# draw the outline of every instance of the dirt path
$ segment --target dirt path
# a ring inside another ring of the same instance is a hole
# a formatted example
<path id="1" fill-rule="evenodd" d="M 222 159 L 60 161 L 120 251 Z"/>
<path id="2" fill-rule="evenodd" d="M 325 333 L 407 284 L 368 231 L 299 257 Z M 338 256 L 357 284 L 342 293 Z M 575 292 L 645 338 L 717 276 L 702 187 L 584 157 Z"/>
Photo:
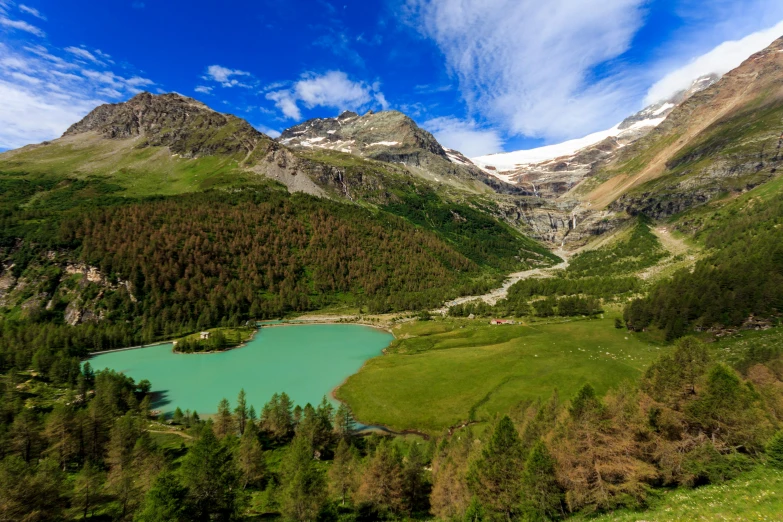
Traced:
<path id="1" fill-rule="evenodd" d="M 684 240 L 676 238 L 671 234 L 670 230 L 664 227 L 660 227 L 651 229 L 661 242 L 664 247 L 673 255 L 686 254 L 693 250 L 692 248 L 686 244 Z"/>
<path id="2" fill-rule="evenodd" d="M 557 265 L 546 268 L 540 268 L 528 270 L 510 274 L 506 279 L 502 286 L 482 295 L 472 296 L 465 296 L 446 302 L 443 307 L 432 311 L 433 314 L 442 314 L 447 313 L 449 307 L 464 304 L 472 301 L 481 300 L 491 305 L 495 305 L 500 300 L 506 297 L 511 286 L 520 280 L 537 277 L 551 277 L 554 271 L 565 269 L 568 265 L 568 257 L 572 254 L 564 251 L 555 251 L 554 253 L 565 260 Z"/>

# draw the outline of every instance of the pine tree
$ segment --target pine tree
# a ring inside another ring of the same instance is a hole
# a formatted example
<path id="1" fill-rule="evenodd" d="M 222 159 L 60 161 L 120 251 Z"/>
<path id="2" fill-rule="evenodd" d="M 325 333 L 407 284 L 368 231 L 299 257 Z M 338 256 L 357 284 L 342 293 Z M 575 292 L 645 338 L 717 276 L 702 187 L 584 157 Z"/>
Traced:
<path id="1" fill-rule="evenodd" d="M 334 428 L 335 432 L 339 438 L 346 440 L 353 436 L 356 424 L 351 411 L 347 405 L 341 402 L 336 412 L 334 420 Z"/>
<path id="2" fill-rule="evenodd" d="M 230 405 L 227 399 L 223 398 L 218 405 L 218 410 L 215 418 L 214 427 L 216 434 L 220 439 L 234 433 L 234 419 L 231 413 Z"/>
<path id="3" fill-rule="evenodd" d="M 253 422 L 247 424 L 244 432 L 241 437 L 238 452 L 238 466 L 242 476 L 242 482 L 243 488 L 249 486 L 259 486 L 264 477 L 266 472 L 265 462 L 262 448 L 258 438 L 258 433 L 257 428 Z"/>
<path id="4" fill-rule="evenodd" d="M 473 496 L 470 504 L 463 518 L 464 522 L 483 522 L 485 519 L 485 514 L 484 509 L 479 500 L 477 496 Z"/>
<path id="5" fill-rule="evenodd" d="M 525 500 L 524 505 L 528 520 L 550 520 L 558 517 L 562 514 L 561 509 L 563 494 L 561 489 L 557 482 L 555 474 L 555 463 L 545 444 L 539 440 L 531 450 L 525 465 L 522 481 Z"/>
<path id="6" fill-rule="evenodd" d="M 766 450 L 768 460 L 770 465 L 775 468 L 783 470 L 783 431 L 780 431 L 774 436 L 768 444 Z"/>
<path id="7" fill-rule="evenodd" d="M 522 472 L 524 468 L 524 451 L 516 428 L 508 416 L 504 416 L 498 423 L 487 446 L 482 452 L 481 458 L 474 463 L 469 475 L 469 483 L 472 491 L 481 501 L 485 507 L 500 514 L 509 520 L 519 511 L 521 500 L 521 486 Z"/>
<path id="8" fill-rule="evenodd" d="M 405 502 L 409 515 L 411 515 L 416 512 L 426 510 L 426 503 L 427 495 L 424 469 L 425 467 L 425 457 L 417 441 L 411 443 L 408 454 L 404 460 L 402 472 L 403 493 L 405 498 Z"/>
<path id="9" fill-rule="evenodd" d="M 332 465 L 329 470 L 330 485 L 335 495 L 339 497 L 343 507 L 356 488 L 357 472 L 357 459 L 356 450 L 348 443 L 345 440 L 341 439 L 336 449 Z"/>
<path id="10" fill-rule="evenodd" d="M 313 450 L 307 437 L 297 435 L 288 449 L 281 465 L 281 510 L 284 516 L 290 519 L 301 522 L 315 520 L 326 498 L 326 485 L 323 474 L 315 466 L 313 458 Z"/>
<path id="11" fill-rule="evenodd" d="M 188 502 L 192 509 L 194 520 L 209 520 L 214 516 L 221 520 L 228 520 L 241 508 L 239 474 L 230 450 L 215 436 L 211 421 L 207 421 L 201 428 L 198 440 L 190 449 L 183 460 L 182 467 L 182 484 L 188 488 Z"/>
<path id="12" fill-rule="evenodd" d="M 236 408 L 234 409 L 235 419 L 241 436 L 244 432 L 247 421 L 248 415 L 245 390 L 241 389 L 238 395 L 237 404 Z"/>
<path id="13" fill-rule="evenodd" d="M 74 482 L 74 488 L 72 497 L 75 505 L 79 506 L 82 512 L 82 518 L 86 519 L 92 508 L 100 502 L 101 498 L 101 491 L 105 477 L 103 473 L 88 461 L 76 476 Z"/>
<path id="14" fill-rule="evenodd" d="M 165 470 L 157 476 L 151 488 L 148 492 L 141 508 L 134 518 L 134 522 L 186 522 L 190 520 L 187 511 L 187 489 L 182 486 L 174 473 Z"/>

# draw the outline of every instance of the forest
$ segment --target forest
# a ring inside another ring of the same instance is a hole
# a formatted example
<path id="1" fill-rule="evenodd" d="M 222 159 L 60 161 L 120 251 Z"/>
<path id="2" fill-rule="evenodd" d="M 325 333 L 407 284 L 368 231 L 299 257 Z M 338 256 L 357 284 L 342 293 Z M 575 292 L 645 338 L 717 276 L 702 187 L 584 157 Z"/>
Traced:
<path id="1" fill-rule="evenodd" d="M 1 184 L 10 190 L 0 195 L 0 252 L 5 258 L 9 274 L 20 283 L 0 307 L 0 369 L 27 368 L 35 358 L 42 368 L 73 366 L 73 359 L 94 351 L 181 337 L 208 328 L 242 325 L 251 320 L 275 318 L 334 305 L 348 306 L 371 313 L 428 309 L 458 295 L 483 292 L 495 285 L 507 268 L 552 262 L 555 258 L 543 248 L 496 221 L 465 206 L 457 219 L 433 194 L 426 195 L 428 220 L 415 223 L 390 212 L 289 193 L 272 184 L 233 191 L 210 191 L 173 197 L 127 198 L 114 196 L 117 187 L 97 179 L 73 181 L 36 177 L 0 177 Z M 95 267 L 99 281 L 73 273 L 73 266 Z M 443 221 L 454 221 L 453 231 Z"/>
<path id="2" fill-rule="evenodd" d="M 248 520 L 261 516 L 297 521 L 438 519 L 443 520 L 558 520 L 573 514 L 599 513 L 623 507 L 643 508 L 665 488 L 718 484 L 758 465 L 783 466 L 783 415 L 783 361 L 779 350 L 754 349 L 733 367 L 717 361 L 709 346 L 687 336 L 646 371 L 638 385 L 625 384 L 600 398 L 587 383 L 571 398 L 561 398 L 556 391 L 538 402 L 523 402 L 482 429 L 469 426 L 431 439 L 358 434 L 350 409 L 343 405 L 336 409 L 325 399 L 318 405 L 295 406 L 285 393 L 276 394 L 257 411 L 241 391 L 233 406 L 223 398 L 214 416 L 204 422 L 196 412 L 177 410 L 163 425 L 151 410 L 150 384 L 107 370 L 94 373 L 88 363 L 59 384 L 47 375 L 10 372 L 2 381 L 2 409 L 0 416 L 0 520 L 29 521 L 90 519 L 146 522 Z M 25 406 L 53 391 L 59 399 Z"/>
<path id="3" fill-rule="evenodd" d="M 783 222 L 783 205 L 777 197 L 769 200 L 755 200 L 739 209 L 730 207 L 723 216 L 716 216 L 700 234 L 710 254 L 698 261 L 693 270 L 680 270 L 670 279 L 660 282 L 644 297 L 635 300 L 625 308 L 625 319 L 629 328 L 640 331 L 652 326 L 663 331 L 669 340 L 677 338 L 693 330 L 723 329 L 740 327 L 750 318 L 762 319 L 776 325 L 783 303 Z"/>

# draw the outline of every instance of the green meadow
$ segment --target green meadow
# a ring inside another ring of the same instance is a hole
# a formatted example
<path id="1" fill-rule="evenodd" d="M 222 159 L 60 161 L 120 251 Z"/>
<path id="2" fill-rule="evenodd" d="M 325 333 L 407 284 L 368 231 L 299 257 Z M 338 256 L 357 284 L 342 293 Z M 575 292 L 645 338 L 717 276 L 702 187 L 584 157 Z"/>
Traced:
<path id="1" fill-rule="evenodd" d="M 492 326 L 485 320 L 463 320 L 449 319 L 408 323 L 395 327 L 394 333 L 397 339 L 382 356 L 369 360 L 359 372 L 349 378 L 336 392 L 337 397 L 349 404 L 358 420 L 366 424 L 384 425 L 395 430 L 416 430 L 436 435 L 449 427 L 468 421 L 485 421 L 516 406 L 549 397 L 555 388 L 564 399 L 570 398 L 584 383 L 590 382 L 601 394 L 625 380 L 635 380 L 648 365 L 668 348 L 648 343 L 624 329 L 614 329 L 614 317 L 602 319 Z"/>

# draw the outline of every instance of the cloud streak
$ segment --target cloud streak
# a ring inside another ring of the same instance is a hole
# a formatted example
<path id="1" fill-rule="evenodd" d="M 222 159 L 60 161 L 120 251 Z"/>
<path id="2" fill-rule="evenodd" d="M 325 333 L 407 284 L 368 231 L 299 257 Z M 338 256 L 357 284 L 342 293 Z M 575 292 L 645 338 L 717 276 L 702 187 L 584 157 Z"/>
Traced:
<path id="1" fill-rule="evenodd" d="M 41 37 L 45 37 L 45 32 L 39 28 L 35 26 L 24 21 L 10 19 L 4 16 L 0 16 L 0 25 L 7 28 L 27 32 L 36 36 Z"/>
<path id="2" fill-rule="evenodd" d="M 19 5 L 19 10 L 42 20 L 46 21 L 47 19 L 40 11 L 34 8 L 21 4 Z"/>

